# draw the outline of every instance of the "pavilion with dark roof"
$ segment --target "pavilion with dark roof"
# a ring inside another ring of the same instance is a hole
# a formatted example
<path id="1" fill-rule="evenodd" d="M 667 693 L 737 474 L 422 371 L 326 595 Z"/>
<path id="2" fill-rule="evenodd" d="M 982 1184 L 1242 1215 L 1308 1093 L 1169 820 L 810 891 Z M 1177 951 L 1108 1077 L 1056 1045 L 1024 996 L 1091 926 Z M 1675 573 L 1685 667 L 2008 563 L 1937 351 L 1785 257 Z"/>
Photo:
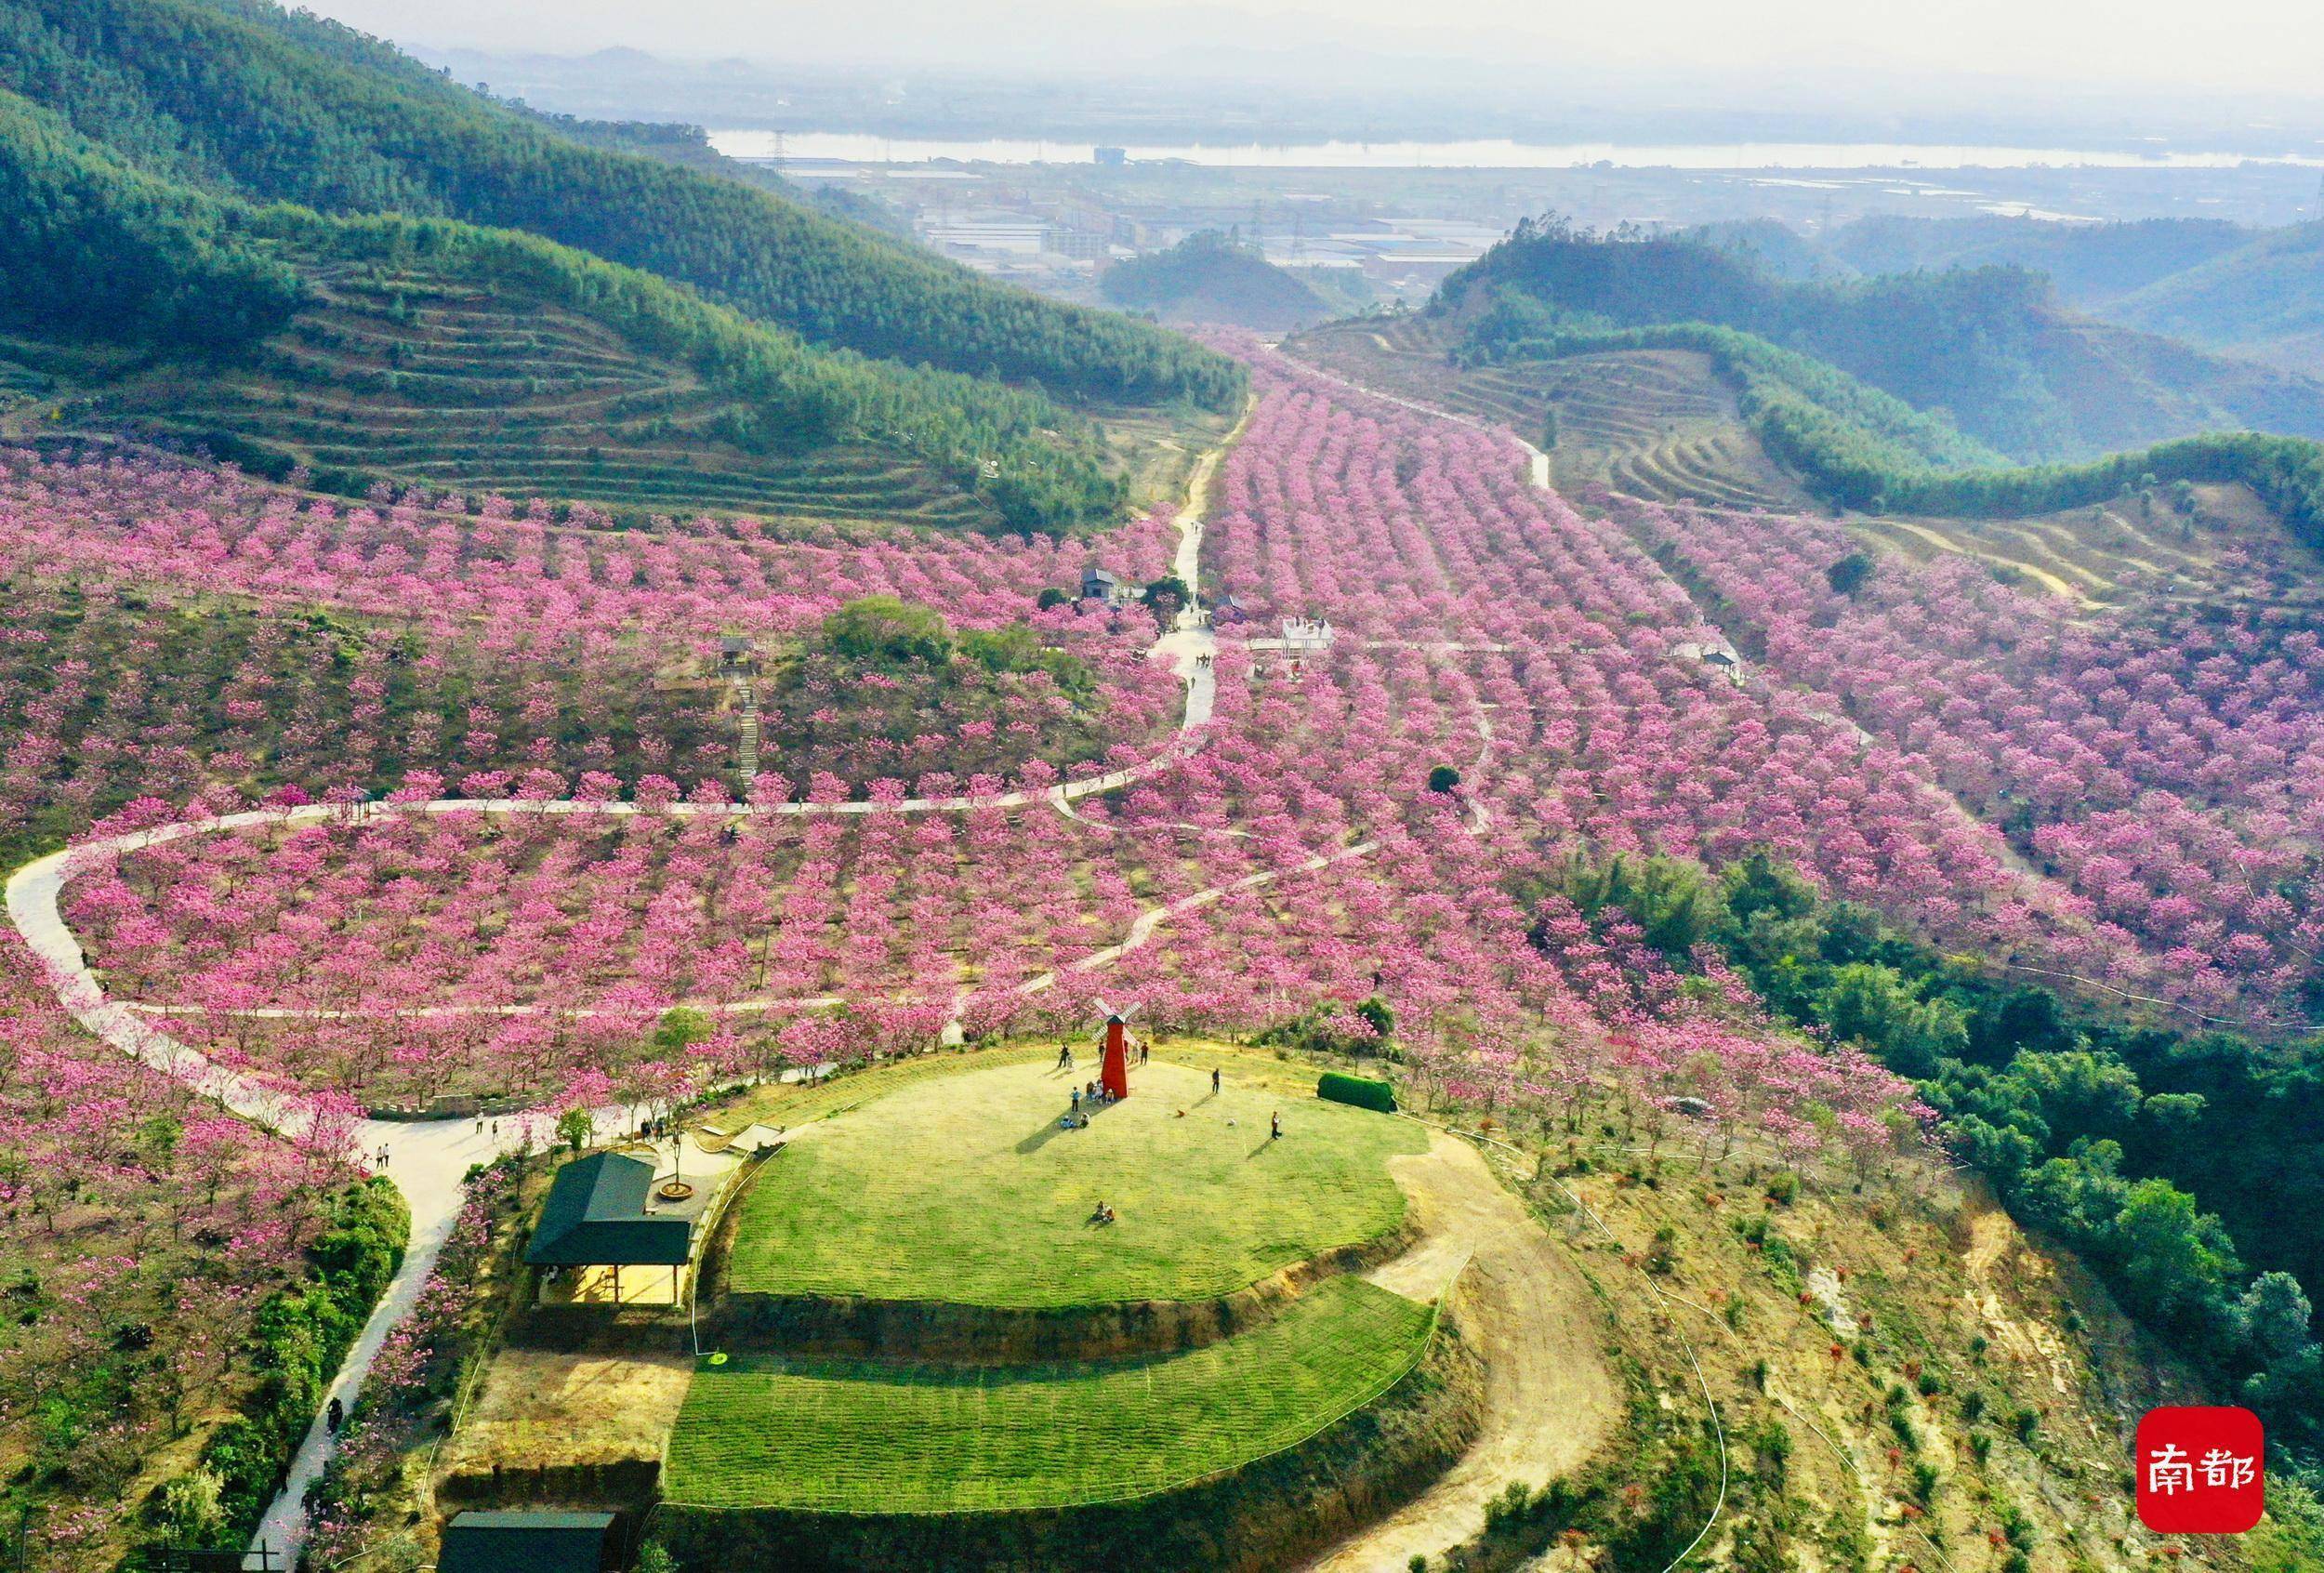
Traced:
<path id="1" fill-rule="evenodd" d="M 582 1272 L 584 1283 L 599 1270 L 610 1271 L 613 1303 L 621 1303 L 621 1268 L 657 1267 L 669 1268 L 670 1302 L 679 1302 L 681 1274 L 691 1258 L 693 1224 L 690 1218 L 653 1211 L 654 1163 L 622 1153 L 599 1153 L 567 1163 L 556 1174 L 524 1253 L 528 1265 Z M 571 1299 L 597 1298 L 576 1291 Z"/>
<path id="2" fill-rule="evenodd" d="M 614 1536 L 614 1515 L 607 1512 L 464 1512 L 456 1516 L 443 1531 L 438 1563 L 439 1573 L 604 1573 L 617 1565 Z"/>

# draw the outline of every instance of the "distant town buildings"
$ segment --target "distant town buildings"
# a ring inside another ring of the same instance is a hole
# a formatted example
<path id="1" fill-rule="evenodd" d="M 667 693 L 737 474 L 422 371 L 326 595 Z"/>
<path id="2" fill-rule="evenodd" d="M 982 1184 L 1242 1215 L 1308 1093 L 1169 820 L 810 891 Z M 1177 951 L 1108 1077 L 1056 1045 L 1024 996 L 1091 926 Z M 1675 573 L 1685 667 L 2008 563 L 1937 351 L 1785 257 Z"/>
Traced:
<path id="1" fill-rule="evenodd" d="M 1275 265 L 1299 273 L 1342 275 L 1327 298 L 1419 302 L 1447 274 L 1482 254 L 1502 236 L 1499 226 L 1472 220 L 1349 212 L 1349 205 L 1326 193 L 1287 193 L 1260 205 L 1142 195 L 1099 179 L 1074 180 L 1049 165 L 1040 175 L 1019 178 L 1007 166 L 938 163 L 909 165 L 791 159 L 782 165 L 787 178 L 855 191 L 902 210 L 923 244 L 975 271 L 1070 298 L 1095 299 L 1097 278 L 1111 262 L 1166 249 L 1199 231 L 1233 232 Z M 1099 147 L 1089 171 L 1111 173 L 1133 165 L 1123 147 Z"/>

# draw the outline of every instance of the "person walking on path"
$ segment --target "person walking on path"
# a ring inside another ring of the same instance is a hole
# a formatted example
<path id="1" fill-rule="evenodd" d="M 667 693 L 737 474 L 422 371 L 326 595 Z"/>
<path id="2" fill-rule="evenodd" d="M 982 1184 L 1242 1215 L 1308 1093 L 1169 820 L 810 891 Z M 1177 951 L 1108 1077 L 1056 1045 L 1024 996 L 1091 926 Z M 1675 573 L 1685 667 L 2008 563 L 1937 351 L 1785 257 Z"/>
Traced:
<path id="1" fill-rule="evenodd" d="M 326 1412 L 326 1430 L 335 1436 L 340 1429 L 344 1419 L 344 1407 L 340 1398 L 334 1396 L 329 1402 Z"/>
<path id="2" fill-rule="evenodd" d="M 1271 1118 L 1271 1141 L 1279 1139 L 1282 1135 L 1282 1123 L 1279 1111 L 1274 1114 Z"/>
<path id="3" fill-rule="evenodd" d="M 1211 1090 L 1214 1096 L 1219 1094 L 1221 1089 L 1221 1072 L 1220 1068 L 1214 1066 L 1211 1077 Z"/>

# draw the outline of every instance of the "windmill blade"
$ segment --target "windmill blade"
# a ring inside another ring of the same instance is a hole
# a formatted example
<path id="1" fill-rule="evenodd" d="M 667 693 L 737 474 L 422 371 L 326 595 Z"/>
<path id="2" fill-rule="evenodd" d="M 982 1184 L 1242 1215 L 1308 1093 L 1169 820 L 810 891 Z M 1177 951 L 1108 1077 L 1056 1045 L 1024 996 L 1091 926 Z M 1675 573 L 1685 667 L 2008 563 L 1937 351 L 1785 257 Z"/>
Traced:
<path id="1" fill-rule="evenodd" d="M 1092 1003 L 1102 1020 L 1117 1014 L 1103 997 L 1092 997 Z"/>

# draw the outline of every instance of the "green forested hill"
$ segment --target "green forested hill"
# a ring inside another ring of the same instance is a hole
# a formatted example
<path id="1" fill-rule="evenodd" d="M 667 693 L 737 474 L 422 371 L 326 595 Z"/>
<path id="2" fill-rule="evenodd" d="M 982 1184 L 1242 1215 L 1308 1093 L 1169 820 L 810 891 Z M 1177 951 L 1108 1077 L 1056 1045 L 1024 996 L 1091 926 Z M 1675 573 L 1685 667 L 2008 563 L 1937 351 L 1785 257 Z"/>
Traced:
<path id="1" fill-rule="evenodd" d="M 2324 221 L 2259 231 L 2221 219 L 2175 218 L 2105 223 L 2067 223 L 2024 218 L 1921 218 L 1871 215 L 1818 238 L 1803 236 L 1773 220 L 1704 226 L 1686 234 L 1724 249 L 1746 251 L 1757 266 L 1781 280 L 1799 281 L 1993 266 L 2018 268 L 2045 274 L 2062 300 L 2082 312 L 2149 335 L 2161 335 L 2312 377 L 2324 375 Z"/>
<path id="2" fill-rule="evenodd" d="M 2249 235 L 2242 245 L 2152 282 L 2103 306 L 2111 318 L 2155 332 L 2167 333 L 2291 368 L 2324 371 L 2324 220 Z"/>
<path id="3" fill-rule="evenodd" d="M 336 218 L 285 203 L 261 206 L 144 173 L 26 99 L 0 91 L 0 356 L 42 374 L 46 411 L 71 430 L 107 430 L 204 447 L 276 475 L 303 465 L 324 484 L 357 491 L 380 479 L 671 512 L 701 508 L 1054 529 L 1111 514 L 1125 493 L 1097 428 L 1032 391 L 812 346 L 665 280 L 524 232 L 396 214 Z"/>
<path id="4" fill-rule="evenodd" d="M 2007 217 L 1920 218 L 1879 215 L 1863 218 L 1838 230 L 1816 249 L 1857 274 L 1872 274 L 1991 266 L 2014 267 L 2045 273 L 2067 302 L 2087 309 L 2241 247 L 2251 240 L 2253 231 L 2225 220 L 2172 218 L 2095 224 Z"/>
<path id="5" fill-rule="evenodd" d="M 1231 406 L 1244 374 L 1228 359 L 1149 324 L 1034 298 L 712 168 L 626 151 L 636 136 L 556 123 L 465 91 L 361 35 L 249 0 L 0 0 L 0 355 L 49 379 L 52 419 L 204 446 L 275 474 L 302 465 L 330 484 L 362 487 L 379 478 L 675 512 L 696 507 L 1056 530 L 1116 515 L 1127 496 L 1123 465 L 1098 418 L 1140 409 Z"/>
<path id="6" fill-rule="evenodd" d="M 1449 277 L 1429 307 L 1429 326 L 1458 365 L 1492 364 L 1504 376 L 1573 356 L 1679 350 L 1704 355 L 1736 390 L 1739 414 L 1765 451 L 1825 501 L 1842 508 L 1980 515 L 2050 512 L 2178 481 L 2243 482 L 2304 539 L 2324 545 L 2324 445 L 2308 436 L 2235 428 L 2156 438 L 2137 417 L 2187 385 L 2231 390 L 2253 427 L 2311 431 L 2317 384 L 2198 351 L 2177 341 L 2106 328 L 2056 310 L 2038 277 L 2009 269 L 1886 276 L 1841 284 L 1786 282 L 1764 272 L 1745 245 L 1590 237 L 1530 222 L 1483 258 Z M 2010 465 L 2028 445 L 2025 422 L 2035 416 L 2107 450 L 2065 461 Z"/>
<path id="7" fill-rule="evenodd" d="M 1330 305 L 1301 279 L 1268 262 L 1261 255 L 1213 231 L 1191 235 L 1170 249 L 1118 263 L 1104 272 L 1100 286 L 1106 298 L 1130 310 L 1154 311 L 1168 321 L 1221 324 L 1265 329 L 1304 326 L 1333 314 Z"/>
<path id="8" fill-rule="evenodd" d="M 1458 309 L 1512 288 L 1566 314 L 1577 325 L 1627 328 L 1696 322 L 1731 328 L 1821 361 L 1952 424 L 1992 449 L 2024 462 L 2075 460 L 2198 432 L 2248 428 L 2324 437 L 2324 384 L 2093 321 L 2063 306 L 2041 276 L 2015 268 L 1955 269 L 1832 281 L 1787 281 L 1761 270 L 1748 254 L 1684 240 L 1608 239 L 1576 234 L 1561 226 L 1528 226 L 1445 283 L 1437 309 Z"/>
<path id="9" fill-rule="evenodd" d="M 1225 359 L 1145 325 L 997 286 L 953 264 L 893 245 L 767 192 L 650 158 L 563 138 L 539 120 L 489 100 L 345 28 L 255 0 L 0 0 L 0 86 L 49 107 L 143 170 L 261 201 L 284 200 L 338 214 L 394 211 L 526 231 L 670 278 L 822 344 L 969 373 L 1039 383 L 1055 396 L 1142 402 L 1184 398 L 1221 407 L 1235 399 L 1240 377 Z"/>

